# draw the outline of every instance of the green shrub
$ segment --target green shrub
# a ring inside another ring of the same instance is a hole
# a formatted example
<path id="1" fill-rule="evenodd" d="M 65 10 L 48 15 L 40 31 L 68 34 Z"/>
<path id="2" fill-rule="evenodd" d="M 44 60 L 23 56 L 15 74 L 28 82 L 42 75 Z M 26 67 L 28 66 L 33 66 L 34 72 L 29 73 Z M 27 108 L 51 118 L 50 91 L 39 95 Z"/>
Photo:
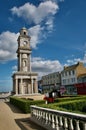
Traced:
<path id="1" fill-rule="evenodd" d="M 86 99 L 86 96 L 74 96 L 76 97 L 71 97 L 61 98 L 57 98 L 56 97 L 55 102 L 64 102 L 67 101 L 65 102 L 69 101 L 82 99 Z"/>
<path id="2" fill-rule="evenodd" d="M 46 105 L 44 100 L 35 100 L 35 101 L 33 100 L 29 100 L 23 99 L 16 97 L 10 97 L 10 102 L 14 105 L 21 109 L 24 113 L 29 113 L 30 111 L 30 105 L 36 105 L 41 107 L 53 109 L 57 110 L 68 111 L 73 111 L 71 112 L 75 111 L 80 112 L 85 112 L 86 114 L 86 96 L 76 96 L 78 97 L 73 97 L 59 98 L 55 99 L 55 102 L 53 103 L 47 104 Z"/>
<path id="3" fill-rule="evenodd" d="M 82 108 L 82 112 L 85 112 L 86 114 L 86 106 L 85 104 Z"/>
<path id="4" fill-rule="evenodd" d="M 60 98 L 56 99 L 54 103 L 52 105 L 52 103 L 45 105 L 47 104 L 42 104 L 39 106 L 46 108 L 54 109 L 57 110 L 68 111 L 80 113 L 85 112 L 84 110 L 81 109 L 84 109 L 86 110 L 85 108 L 84 108 L 83 108 L 86 103 L 86 96 L 77 96 L 79 97 L 75 97 L 69 98 L 71 97 L 64 98 Z"/>
<path id="5" fill-rule="evenodd" d="M 30 105 L 34 105 L 43 104 L 45 102 L 42 100 L 35 101 L 29 100 L 27 100 L 15 97 L 10 97 L 10 103 L 16 106 L 21 109 L 24 113 L 29 113 L 30 111 Z"/>
<path id="6" fill-rule="evenodd" d="M 82 110 L 85 105 L 86 107 L 86 100 L 77 100 L 73 101 L 67 102 L 60 104 L 58 104 L 59 107 L 64 108 L 68 110 L 74 111 L 78 111 L 83 112 Z"/>

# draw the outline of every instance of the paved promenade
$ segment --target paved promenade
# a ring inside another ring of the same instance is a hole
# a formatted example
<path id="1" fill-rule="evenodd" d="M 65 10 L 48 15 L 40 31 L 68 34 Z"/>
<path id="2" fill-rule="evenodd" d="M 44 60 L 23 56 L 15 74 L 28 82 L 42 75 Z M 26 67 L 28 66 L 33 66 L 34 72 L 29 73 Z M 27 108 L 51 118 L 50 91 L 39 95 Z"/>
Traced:
<path id="1" fill-rule="evenodd" d="M 30 114 L 24 114 L 18 109 L 12 105 L 8 102 L 6 102 L 0 101 L 0 130 L 46 130 L 39 127 L 39 126 L 30 121 Z"/>

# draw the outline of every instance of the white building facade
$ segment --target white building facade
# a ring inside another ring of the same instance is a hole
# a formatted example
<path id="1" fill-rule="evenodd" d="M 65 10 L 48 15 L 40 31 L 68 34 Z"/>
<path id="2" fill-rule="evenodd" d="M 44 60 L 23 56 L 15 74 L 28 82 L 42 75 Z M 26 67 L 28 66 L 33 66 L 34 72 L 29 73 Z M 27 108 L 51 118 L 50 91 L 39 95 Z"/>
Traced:
<path id="1" fill-rule="evenodd" d="M 82 62 L 78 62 L 77 64 L 65 67 L 64 68 L 64 69 L 61 73 L 61 84 L 63 87 L 64 85 L 67 91 L 67 94 L 75 94 L 73 93 L 77 94 L 77 90 L 75 86 L 75 84 L 76 84 L 80 81 L 78 79 L 80 75 L 86 73 L 86 69 L 83 64 Z"/>
<path id="2" fill-rule="evenodd" d="M 60 73 L 59 72 L 55 72 L 53 73 L 47 74 L 49 75 L 42 76 L 42 86 L 44 90 L 58 89 L 60 88 L 61 82 Z"/>
<path id="3" fill-rule="evenodd" d="M 15 73 L 14 73 L 12 77 L 13 77 L 13 91 L 16 95 L 21 94 L 29 94 L 38 93 L 37 77 L 37 73 L 32 72 L 31 69 L 31 53 L 32 51 L 30 47 L 30 39 L 31 39 L 29 35 L 28 37 L 28 30 L 26 28 L 22 28 L 20 31 L 20 34 L 17 41 L 18 41 L 17 58 L 18 56 L 18 71 Z"/>

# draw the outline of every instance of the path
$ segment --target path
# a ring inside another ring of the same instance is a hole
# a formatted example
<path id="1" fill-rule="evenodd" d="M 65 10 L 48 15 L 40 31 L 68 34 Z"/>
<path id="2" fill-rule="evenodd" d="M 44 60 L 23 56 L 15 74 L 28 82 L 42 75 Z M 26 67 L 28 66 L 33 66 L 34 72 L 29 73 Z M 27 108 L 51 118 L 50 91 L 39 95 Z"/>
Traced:
<path id="1" fill-rule="evenodd" d="M 46 130 L 42 128 L 41 128 L 37 125 L 30 121 L 30 114 L 24 114 L 18 109 L 12 105 L 8 102 L 6 102 L 0 101 L 0 130 Z"/>

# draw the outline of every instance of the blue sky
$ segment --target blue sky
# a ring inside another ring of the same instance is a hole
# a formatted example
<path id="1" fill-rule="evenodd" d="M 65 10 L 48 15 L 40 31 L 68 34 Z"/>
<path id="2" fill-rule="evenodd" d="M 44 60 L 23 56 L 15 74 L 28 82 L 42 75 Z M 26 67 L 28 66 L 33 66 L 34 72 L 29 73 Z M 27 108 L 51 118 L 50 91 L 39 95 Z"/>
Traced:
<path id="1" fill-rule="evenodd" d="M 8 91 L 12 90 L 12 75 L 17 69 L 17 58 L 16 54 L 17 46 L 17 38 L 19 34 L 19 30 L 23 27 L 25 26 L 28 30 L 28 32 L 31 37 L 32 57 L 31 62 L 33 71 L 38 72 L 39 78 L 43 75 L 57 71 L 61 71 L 64 65 L 69 65 L 74 64 L 80 61 L 86 64 L 86 0 L 1 0 L 0 9 L 0 41 L 0 91 Z"/>

